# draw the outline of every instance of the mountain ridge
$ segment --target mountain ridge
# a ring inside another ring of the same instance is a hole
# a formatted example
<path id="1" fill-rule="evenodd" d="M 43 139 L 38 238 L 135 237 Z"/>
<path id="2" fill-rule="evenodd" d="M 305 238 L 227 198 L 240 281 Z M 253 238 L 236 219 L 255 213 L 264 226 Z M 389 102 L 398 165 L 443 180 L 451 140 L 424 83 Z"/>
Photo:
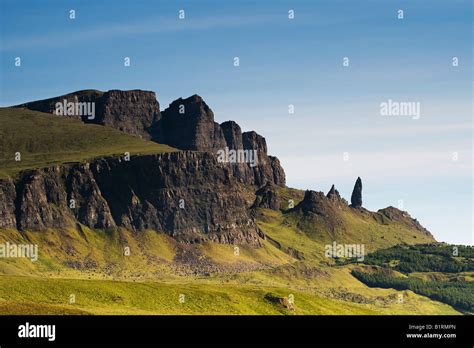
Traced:
<path id="1" fill-rule="evenodd" d="M 135 154 L 86 160 L 81 163 L 35 168 L 22 171 L 17 179 L 0 179 L 2 214 L 0 218 L 0 227 L 22 230 L 40 230 L 70 226 L 78 222 L 90 228 L 104 229 L 122 227 L 135 231 L 153 229 L 167 234 L 186 243 L 200 243 L 207 240 L 230 244 L 246 244 L 259 247 L 265 236 L 257 226 L 258 209 L 280 210 L 282 202 L 281 189 L 285 187 L 285 174 L 278 159 L 267 154 L 267 145 L 264 137 L 253 131 L 243 132 L 235 121 L 215 122 L 213 111 L 199 95 L 176 99 L 162 112 L 154 92 L 139 90 L 101 92 L 96 90 L 83 90 L 56 97 L 17 105 L 17 110 L 29 109 L 56 115 L 55 104 L 64 100 L 75 103 L 89 102 L 97 104 L 95 117 L 91 119 L 82 115 L 67 115 L 86 124 L 92 123 L 115 129 L 132 136 L 168 145 L 182 151 L 155 155 Z M 377 225 L 391 220 L 433 239 L 431 234 L 406 213 L 390 207 L 372 213 L 362 207 L 362 183 L 359 177 L 354 187 L 350 206 L 333 185 L 328 193 L 307 191 L 297 206 L 283 213 L 301 221 L 297 224 L 304 230 L 310 230 L 317 226 L 335 236 L 345 232 L 348 228 L 341 211 L 350 208 L 373 219 Z M 258 161 L 253 167 L 251 163 L 221 163 L 215 152 L 224 151 L 255 151 Z M 71 209 L 71 199 L 76 205 Z"/>

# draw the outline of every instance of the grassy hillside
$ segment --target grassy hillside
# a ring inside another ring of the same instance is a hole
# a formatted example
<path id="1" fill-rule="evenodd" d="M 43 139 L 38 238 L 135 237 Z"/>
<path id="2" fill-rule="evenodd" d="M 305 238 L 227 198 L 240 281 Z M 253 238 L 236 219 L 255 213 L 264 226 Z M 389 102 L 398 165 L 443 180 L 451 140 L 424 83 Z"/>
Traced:
<path id="1" fill-rule="evenodd" d="M 323 244 L 284 222 L 284 214 L 263 209 L 258 221 L 260 227 L 269 237 L 261 248 L 239 246 L 239 253 L 235 254 L 235 246 L 210 243 L 194 245 L 183 245 L 164 234 L 152 230 L 136 233 L 121 229 L 114 231 L 92 230 L 80 225 L 75 228 L 39 232 L 0 230 L 0 242 L 33 243 L 39 245 L 39 259 L 35 262 L 25 259 L 0 259 L 0 313 L 63 314 L 387 314 L 459 314 L 452 307 L 417 294 L 407 289 L 384 289 L 367 286 L 352 275 L 355 264 L 338 265 L 332 260 L 324 257 Z M 304 260 L 298 260 L 290 250 L 299 250 L 304 256 Z M 77 299 L 75 304 L 67 303 L 71 294 Z M 185 303 L 179 303 L 179 294 L 185 294 Z M 124 247 L 130 247 L 130 255 L 124 256 Z M 294 297 L 294 305 L 288 306 L 289 297 Z"/>
<path id="2" fill-rule="evenodd" d="M 115 230 L 92 230 L 82 225 L 61 229 L 50 229 L 40 232 L 25 231 L 19 232 L 13 229 L 0 229 L 0 243 L 23 244 L 38 244 L 39 255 L 36 263 L 24 258 L 0 259 L 0 274 L 11 275 L 25 275 L 90 279 L 140 280 L 149 279 L 175 279 L 181 276 L 189 277 L 215 272 L 239 272 L 278 266 L 293 261 L 291 257 L 265 241 L 262 247 L 257 249 L 247 246 L 240 246 L 236 255 L 234 246 L 212 243 L 189 245 L 182 244 L 165 234 L 150 230 L 135 233 L 122 228 Z"/>
<path id="3" fill-rule="evenodd" d="M 73 314 L 192 314 L 196 315 L 211 314 L 288 314 L 387 314 L 391 313 L 412 314 L 414 310 L 419 311 L 423 308 L 427 313 L 456 314 L 450 307 L 427 300 L 414 294 L 408 294 L 406 303 L 396 305 L 392 295 L 392 305 L 378 306 L 368 303 L 355 303 L 335 298 L 326 298 L 309 291 L 258 285 L 213 283 L 209 284 L 197 281 L 192 283 L 174 282 L 125 282 L 101 280 L 47 279 L 32 277 L 0 276 L 0 313 L 5 314 L 32 313 L 54 314 L 58 313 Z M 291 297 L 295 301 L 288 307 L 288 301 Z M 70 303 L 72 294 L 75 302 Z"/>
<path id="4" fill-rule="evenodd" d="M 144 154 L 177 151 L 168 146 L 145 140 L 125 134 L 117 130 L 99 125 L 85 124 L 80 121 L 67 118 L 19 108 L 0 108 L 0 177 L 15 175 L 19 170 L 42 167 L 60 163 L 80 161 L 96 157 L 123 154 L 128 151 L 132 154 Z M 15 161 L 15 152 L 21 152 L 21 161 Z"/>
<path id="5" fill-rule="evenodd" d="M 293 249 L 303 253 L 303 257 L 306 261 L 310 260 L 332 262 L 332 260 L 325 258 L 324 251 L 325 245 L 335 242 L 340 243 L 352 243 L 363 244 L 366 253 L 380 249 L 387 248 L 401 243 L 412 244 L 435 242 L 432 237 L 410 228 L 396 221 L 386 221 L 383 225 L 369 215 L 350 208 L 343 208 L 338 213 L 342 227 L 334 232 L 329 233 L 325 225 L 313 221 L 305 222 L 300 216 L 264 209 L 260 210 L 258 218 L 258 224 L 265 234 L 280 245 L 283 250 Z"/>

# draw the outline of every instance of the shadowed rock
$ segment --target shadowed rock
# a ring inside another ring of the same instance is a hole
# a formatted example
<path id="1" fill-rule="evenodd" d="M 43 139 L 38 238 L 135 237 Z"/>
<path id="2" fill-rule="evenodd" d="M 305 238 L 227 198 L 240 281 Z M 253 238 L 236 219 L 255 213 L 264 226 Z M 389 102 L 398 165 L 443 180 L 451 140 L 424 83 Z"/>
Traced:
<path id="1" fill-rule="evenodd" d="M 124 91 L 118 90 L 111 90 L 107 92 L 103 92 L 95 90 L 83 90 L 61 96 L 22 104 L 17 106 L 41 112 L 56 114 L 56 103 L 63 103 L 65 99 L 67 103 L 94 103 L 95 113 L 93 119 L 87 115 L 73 114 L 59 117 L 67 117 L 79 119 L 86 123 L 100 124 L 118 129 L 125 133 L 135 136 L 148 139 L 152 138 L 152 133 L 156 131 L 158 121 L 161 119 L 160 106 L 153 91 L 133 90 Z"/>
<path id="2" fill-rule="evenodd" d="M 265 186 L 261 187 L 256 193 L 256 199 L 253 207 L 268 208 L 266 209 L 279 210 L 280 208 L 280 201 L 278 191 L 276 186 L 269 182 Z"/>
<path id="3" fill-rule="evenodd" d="M 362 182 L 360 177 L 358 177 L 355 184 L 351 197 L 351 207 L 356 208 L 361 208 L 362 206 Z"/>
<path id="4" fill-rule="evenodd" d="M 307 190 L 302 201 L 293 209 L 291 213 L 303 214 L 302 221 L 306 221 L 312 225 L 312 230 L 316 231 L 317 227 L 315 226 L 324 226 L 323 231 L 321 230 L 317 233 L 323 233 L 332 232 L 343 227 L 343 223 L 339 215 L 337 206 L 330 199 L 325 196 L 323 192 L 318 192 L 310 190 Z"/>
<path id="5" fill-rule="evenodd" d="M 215 152 L 218 149 L 224 148 L 226 145 L 224 134 L 218 123 L 214 122 L 214 115 L 212 111 L 199 95 L 194 95 L 186 99 L 180 98 L 172 102 L 162 113 L 162 119 L 159 124 L 156 140 L 161 143 L 164 143 L 182 150 L 191 150 Z"/>
<path id="6" fill-rule="evenodd" d="M 232 121 L 225 122 L 220 125 L 214 121 L 214 113 L 201 96 L 195 95 L 184 99 L 180 98 L 172 102 L 166 110 L 161 113 L 155 93 L 150 91 L 134 90 L 127 91 L 113 90 L 106 92 L 91 90 L 84 90 L 57 97 L 18 105 L 33 110 L 55 114 L 55 103 L 64 101 L 76 103 L 95 103 L 95 117 L 91 119 L 78 115 L 68 115 L 67 117 L 78 118 L 87 123 L 93 123 L 112 127 L 128 134 L 166 144 L 181 150 L 205 151 L 215 154 L 219 151 L 228 149 L 237 150 L 256 151 L 257 165 L 251 165 L 247 163 L 232 163 L 232 170 L 235 177 L 244 184 L 260 187 L 267 182 L 271 182 L 281 186 L 285 185 L 285 173 L 277 158 L 267 155 L 267 146 L 265 138 L 253 131 L 242 133 L 238 124 Z"/>
<path id="7" fill-rule="evenodd" d="M 338 200 L 342 199 L 339 193 L 337 189 L 336 191 L 334 184 L 333 184 L 330 190 L 327 194 L 326 197 L 331 200 L 333 201 Z"/>
<path id="8" fill-rule="evenodd" d="M 261 237 L 246 200 L 244 191 L 234 178 L 228 165 L 220 165 L 211 153 L 186 151 L 134 157 L 129 161 L 124 161 L 119 158 L 104 158 L 84 163 L 77 163 L 23 171 L 16 180 L 0 179 L 0 209 L 0 227 L 35 231 L 73 226 L 78 222 L 91 228 L 107 229 L 119 226 L 134 231 L 151 229 L 165 233 L 184 243 L 194 243 L 206 241 L 234 244 L 260 245 Z"/>

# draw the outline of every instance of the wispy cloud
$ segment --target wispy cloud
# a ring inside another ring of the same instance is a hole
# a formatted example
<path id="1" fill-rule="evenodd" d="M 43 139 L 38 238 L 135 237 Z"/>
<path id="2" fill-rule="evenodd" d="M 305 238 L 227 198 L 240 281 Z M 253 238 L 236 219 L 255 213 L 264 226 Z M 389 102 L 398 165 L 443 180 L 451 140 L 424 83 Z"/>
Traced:
<path id="1" fill-rule="evenodd" d="M 35 35 L 27 37 L 5 37 L 2 43 L 1 50 L 6 51 L 35 48 L 59 47 L 81 42 L 127 36 L 183 31 L 207 30 L 219 28 L 245 27 L 255 25 L 260 25 L 283 19 L 282 16 L 272 15 L 257 15 L 255 16 L 219 16 L 192 18 L 181 20 L 177 18 L 173 19 L 161 17 L 153 18 L 134 24 L 130 24 L 116 23 L 108 25 L 103 25 L 69 32 L 39 33 Z"/>

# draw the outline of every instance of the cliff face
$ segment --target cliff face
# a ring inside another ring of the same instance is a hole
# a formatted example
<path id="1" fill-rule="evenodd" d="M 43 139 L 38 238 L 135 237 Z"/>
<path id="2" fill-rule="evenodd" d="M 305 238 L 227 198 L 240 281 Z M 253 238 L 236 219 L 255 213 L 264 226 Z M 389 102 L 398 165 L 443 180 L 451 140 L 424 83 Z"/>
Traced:
<path id="1" fill-rule="evenodd" d="M 115 90 L 111 90 L 107 92 L 102 92 L 94 90 L 84 90 L 48 99 L 18 105 L 18 107 L 24 107 L 29 109 L 47 113 L 57 114 L 56 104 L 59 103 L 77 103 L 94 103 L 94 116 L 76 111 L 71 112 L 62 112 L 62 116 L 80 119 L 84 122 L 98 124 L 115 128 L 132 135 L 147 139 L 151 138 L 153 132 L 156 132 L 157 124 L 161 117 L 160 108 L 155 93 L 150 91 L 134 90 L 125 91 Z"/>
<path id="2" fill-rule="evenodd" d="M 285 173 L 277 158 L 268 156 L 265 138 L 252 131 L 242 133 L 240 126 L 233 121 L 228 121 L 221 124 L 215 123 L 213 112 L 200 96 L 195 95 L 185 99 L 181 98 L 172 102 L 168 108 L 163 111 L 161 120 L 158 125 L 158 130 L 156 136 L 157 141 L 183 150 L 207 151 L 216 154 L 223 152 L 234 151 L 238 152 L 244 150 L 248 153 L 255 151 L 256 163 L 251 163 L 247 161 L 228 161 L 232 166 L 232 170 L 237 179 L 243 183 L 260 187 L 268 182 L 280 185 L 285 185 Z"/>
<path id="3" fill-rule="evenodd" d="M 210 153 L 177 152 L 157 155 L 133 157 L 128 161 L 118 158 L 101 159 L 88 163 L 80 163 L 26 171 L 17 180 L 5 179 L 0 180 L 1 206 L 0 227 L 34 230 L 65 227 L 79 222 L 91 228 L 112 228 L 119 226 L 137 231 L 151 229 L 164 232 L 183 242 L 192 243 L 208 240 L 225 243 L 260 245 L 259 232 L 245 200 L 242 186 L 237 183 L 229 166 L 220 164 Z"/>
<path id="4" fill-rule="evenodd" d="M 132 135 L 141 137 L 146 139 L 150 139 L 158 126 L 158 123 L 161 118 L 160 107 L 154 92 L 137 90 L 128 91 L 112 90 L 103 94 L 97 109 L 97 123 L 115 128 Z"/>
<path id="5" fill-rule="evenodd" d="M 199 95 L 194 95 L 185 99 L 180 98 L 172 102 L 167 109 L 163 111 L 161 120 L 156 137 L 158 142 L 166 144 L 184 150 L 207 151 L 213 152 L 218 149 L 226 146 L 224 135 L 218 123 L 214 122 L 214 115 L 212 111 Z"/>
<path id="6" fill-rule="evenodd" d="M 0 179 L 0 228 L 7 227 L 23 230 L 41 230 L 71 226 L 78 222 L 92 228 L 103 229 L 121 227 L 136 231 L 147 229 L 162 231 L 188 244 L 208 240 L 224 243 L 241 243 L 260 246 L 259 234 L 248 203 L 248 193 L 266 185 L 285 185 L 285 174 L 277 158 L 268 156 L 265 138 L 254 132 L 242 132 L 238 124 L 232 121 L 221 124 L 215 123 L 213 112 L 200 96 L 194 95 L 186 99 L 178 98 L 162 114 L 155 93 L 138 90 L 125 91 L 113 90 L 106 92 L 85 90 L 54 98 L 18 105 L 29 109 L 79 119 L 86 123 L 93 123 L 115 128 L 131 135 L 148 139 L 172 146 L 185 151 L 151 156 L 137 156 L 128 161 L 117 158 L 100 159 L 85 163 L 78 163 L 24 171 L 15 179 Z M 65 111 L 68 103 L 94 104 L 94 117 L 76 112 L 58 113 L 57 103 L 63 103 Z M 268 204 L 278 209 L 273 197 Z"/>
<path id="7" fill-rule="evenodd" d="M 210 152 L 217 156 L 219 151 L 236 150 L 256 151 L 256 163 L 252 164 L 244 161 L 227 162 L 232 166 L 232 171 L 237 180 L 245 184 L 260 187 L 270 182 L 281 186 L 285 185 L 285 173 L 276 157 L 268 156 L 265 138 L 252 131 L 243 133 L 237 123 L 230 121 L 219 124 L 214 121 L 214 113 L 200 96 L 194 95 L 186 99 L 180 98 L 174 101 L 162 113 L 154 92 L 138 90 L 125 91 L 113 90 L 106 92 L 91 90 L 77 92 L 54 98 L 17 105 L 33 110 L 49 113 L 56 113 L 56 103 L 70 102 L 77 103 L 94 103 L 95 111 L 94 118 L 74 114 L 65 116 L 79 118 L 86 123 L 93 123 L 116 128 L 128 134 L 159 142 L 183 150 Z"/>

